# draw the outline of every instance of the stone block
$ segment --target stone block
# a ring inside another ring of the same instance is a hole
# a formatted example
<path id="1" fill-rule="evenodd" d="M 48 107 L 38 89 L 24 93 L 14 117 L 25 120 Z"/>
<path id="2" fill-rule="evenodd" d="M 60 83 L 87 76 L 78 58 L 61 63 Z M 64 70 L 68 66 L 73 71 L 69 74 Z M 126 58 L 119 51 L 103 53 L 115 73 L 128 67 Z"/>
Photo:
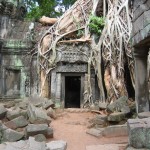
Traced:
<path id="1" fill-rule="evenodd" d="M 138 33 L 139 31 L 140 33 L 140 29 L 141 31 L 144 27 L 144 14 L 142 14 L 133 24 L 133 33 L 132 31 L 133 35 L 134 35 Z"/>
<path id="2" fill-rule="evenodd" d="M 7 112 L 6 108 L 2 105 L 0 105 L 0 119 L 4 118 Z"/>
<path id="3" fill-rule="evenodd" d="M 54 110 L 50 107 L 51 108 L 47 109 L 47 115 L 52 118 L 55 119 L 57 118 L 55 111 L 56 110 Z"/>
<path id="4" fill-rule="evenodd" d="M 45 135 L 41 134 L 36 134 L 38 135 L 35 135 L 34 139 L 35 137 L 35 141 L 40 142 L 46 141 L 46 139 Z"/>
<path id="5" fill-rule="evenodd" d="M 15 105 L 21 109 L 26 110 L 28 105 L 28 101 L 23 101 Z"/>
<path id="6" fill-rule="evenodd" d="M 149 18 L 150 14 L 150 10 L 146 11 L 144 13 L 144 27 L 146 27 L 149 23 L 150 25 L 150 16 Z"/>
<path id="7" fill-rule="evenodd" d="M 16 142 L 7 142 L 4 144 L 0 144 L 0 150 L 47 150 L 46 147 L 46 143 L 44 142 L 40 142 L 34 141 L 36 140 L 32 137 L 29 137 L 29 140 L 23 141 L 23 140 Z"/>
<path id="8" fill-rule="evenodd" d="M 51 123 L 51 119 L 48 115 L 47 117 L 47 113 L 41 108 L 38 108 L 34 106 L 31 104 L 28 106 L 28 110 L 27 111 L 30 123 L 34 123 L 32 124 L 37 123 L 47 123 L 47 124 Z"/>
<path id="9" fill-rule="evenodd" d="M 20 114 L 21 111 L 18 107 L 16 110 L 12 110 L 7 112 L 6 117 L 10 120 L 11 120 L 20 116 L 21 116 L 21 112 Z"/>
<path id="10" fill-rule="evenodd" d="M 123 109 L 127 110 L 127 107 L 129 112 L 130 112 L 130 109 L 127 103 L 128 98 L 125 96 L 123 96 L 121 97 L 113 102 L 113 103 L 108 105 L 107 107 L 107 111 L 112 112 L 119 112 L 123 111 Z"/>
<path id="11" fill-rule="evenodd" d="M 43 103 L 43 108 L 46 109 L 51 108 L 49 107 L 54 108 L 55 105 L 54 104 L 52 100 L 51 99 L 46 101 Z"/>
<path id="12" fill-rule="evenodd" d="M 150 141 L 149 143 L 150 139 L 150 118 L 145 118 L 143 119 L 130 119 L 128 120 L 128 124 L 129 140 L 129 145 L 135 148 L 146 148 L 150 149 Z"/>
<path id="13" fill-rule="evenodd" d="M 8 128 L 4 130 L 3 131 L 3 135 L 2 133 L 3 137 L 3 141 L 6 142 L 6 141 L 10 142 L 14 142 L 20 140 L 24 137 L 24 134 L 20 132 L 18 132 L 14 130 Z"/>
<path id="14" fill-rule="evenodd" d="M 39 134 L 47 135 L 48 127 L 48 125 L 46 124 L 30 124 L 26 127 L 26 131 L 25 132 L 27 133 L 25 133 L 27 137 L 32 136 Z"/>
<path id="15" fill-rule="evenodd" d="M 67 150 L 67 142 L 61 140 L 59 141 L 52 141 L 46 144 L 47 146 L 47 150 Z"/>
<path id="16" fill-rule="evenodd" d="M 14 106 L 15 106 L 15 102 L 14 101 L 10 101 L 4 104 L 5 109 L 6 108 L 10 108 Z"/>
<path id="17" fill-rule="evenodd" d="M 12 120 L 5 123 L 6 126 L 12 129 L 15 129 L 27 126 L 28 125 L 28 121 L 22 116 L 20 116 Z"/>
<path id="18" fill-rule="evenodd" d="M 125 117 L 126 113 L 120 112 L 114 112 L 116 113 L 111 113 L 108 117 L 108 121 L 115 122 L 119 122 L 125 119 Z"/>
<path id="19" fill-rule="evenodd" d="M 139 149 L 131 147 L 128 147 L 124 150 L 148 150 L 150 149 L 141 148 Z"/>
<path id="20" fill-rule="evenodd" d="M 47 132 L 45 136 L 47 137 L 45 138 L 53 138 L 53 130 L 50 126 L 47 130 Z"/>
<path id="21" fill-rule="evenodd" d="M 99 102 L 99 108 L 102 109 L 106 109 L 108 104 L 108 103 Z"/>
<path id="22" fill-rule="evenodd" d="M 105 128 L 103 132 L 103 136 L 108 137 L 117 137 L 124 136 L 128 136 L 128 134 L 127 125 L 115 125 L 113 126 L 109 126 Z"/>
<path id="23" fill-rule="evenodd" d="M 88 130 L 87 129 L 86 133 L 96 137 L 102 137 L 103 135 L 103 133 L 104 129 L 102 128 L 98 129 L 92 128 Z"/>
<path id="24" fill-rule="evenodd" d="M 90 145 L 86 146 L 86 150 L 125 150 L 123 149 L 127 146 L 124 144 L 103 144 L 99 145 Z"/>
<path id="25" fill-rule="evenodd" d="M 150 117 L 150 112 L 143 112 L 138 114 L 138 118 L 143 119 L 141 118 L 146 118 Z"/>

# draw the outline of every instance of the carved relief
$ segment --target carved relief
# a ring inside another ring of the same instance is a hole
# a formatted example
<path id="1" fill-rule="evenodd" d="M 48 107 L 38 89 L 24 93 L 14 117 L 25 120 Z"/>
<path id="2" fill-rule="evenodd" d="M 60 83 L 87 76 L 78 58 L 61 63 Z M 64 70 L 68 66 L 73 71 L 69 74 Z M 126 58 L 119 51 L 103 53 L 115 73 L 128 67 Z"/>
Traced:
<path id="1" fill-rule="evenodd" d="M 74 64 L 68 64 L 66 65 L 58 66 L 56 70 L 58 72 L 65 72 L 63 73 L 68 72 L 76 72 L 83 73 L 87 72 L 87 64 L 80 64 L 82 65 Z"/>

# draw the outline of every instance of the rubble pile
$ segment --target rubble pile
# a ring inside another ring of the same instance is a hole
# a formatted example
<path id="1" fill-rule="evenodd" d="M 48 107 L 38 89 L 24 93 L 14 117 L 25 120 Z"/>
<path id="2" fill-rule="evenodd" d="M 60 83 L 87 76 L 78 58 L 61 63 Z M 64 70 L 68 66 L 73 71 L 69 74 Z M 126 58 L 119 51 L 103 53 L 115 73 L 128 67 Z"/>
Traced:
<path id="1" fill-rule="evenodd" d="M 56 119 L 56 114 L 54 108 L 55 106 L 52 100 L 48 100 L 50 99 L 35 97 L 37 98 L 29 97 L 31 98 L 21 99 L 17 99 L 13 101 L 10 101 L 0 104 L 0 120 L 1 118 L 0 125 L 0 139 L 1 143 L 4 142 L 15 142 L 23 139 L 23 140 L 27 139 L 31 136 L 35 136 L 35 140 L 44 140 L 44 141 L 48 138 L 52 138 L 53 136 L 53 130 L 50 124 L 52 120 L 52 119 Z"/>
<path id="2" fill-rule="evenodd" d="M 93 128 L 91 127 L 98 128 L 102 128 L 111 125 L 115 125 L 122 124 L 126 123 L 128 118 L 134 118 L 134 116 L 136 113 L 136 109 L 135 102 L 130 100 L 125 96 L 123 96 L 121 97 L 112 103 L 107 105 L 104 103 L 105 104 L 100 103 L 99 106 L 100 107 L 96 110 L 92 110 L 92 112 L 94 112 L 98 114 L 93 118 L 89 120 L 88 128 Z"/>

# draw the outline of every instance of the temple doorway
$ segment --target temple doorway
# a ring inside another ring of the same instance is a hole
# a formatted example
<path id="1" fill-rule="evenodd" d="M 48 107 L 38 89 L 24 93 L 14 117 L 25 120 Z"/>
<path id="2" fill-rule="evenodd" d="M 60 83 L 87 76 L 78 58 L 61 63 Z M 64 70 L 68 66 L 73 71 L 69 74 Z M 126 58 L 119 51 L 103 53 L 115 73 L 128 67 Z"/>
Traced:
<path id="1" fill-rule="evenodd" d="M 81 93 L 81 76 L 65 76 L 65 108 L 80 108 L 80 99 L 81 95 L 80 97 Z"/>

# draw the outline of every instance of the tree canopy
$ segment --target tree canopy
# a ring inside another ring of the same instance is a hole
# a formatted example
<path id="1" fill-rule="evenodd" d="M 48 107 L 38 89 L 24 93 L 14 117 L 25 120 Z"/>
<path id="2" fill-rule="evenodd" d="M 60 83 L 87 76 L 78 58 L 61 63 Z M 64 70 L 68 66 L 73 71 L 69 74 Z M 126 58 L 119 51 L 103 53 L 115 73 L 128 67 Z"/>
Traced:
<path id="1" fill-rule="evenodd" d="M 64 11 L 68 9 L 76 0 L 24 0 L 24 1 L 26 5 L 28 10 L 27 17 L 29 19 L 33 19 L 37 20 L 41 17 L 43 16 L 52 17 L 58 17 L 62 15 Z"/>

